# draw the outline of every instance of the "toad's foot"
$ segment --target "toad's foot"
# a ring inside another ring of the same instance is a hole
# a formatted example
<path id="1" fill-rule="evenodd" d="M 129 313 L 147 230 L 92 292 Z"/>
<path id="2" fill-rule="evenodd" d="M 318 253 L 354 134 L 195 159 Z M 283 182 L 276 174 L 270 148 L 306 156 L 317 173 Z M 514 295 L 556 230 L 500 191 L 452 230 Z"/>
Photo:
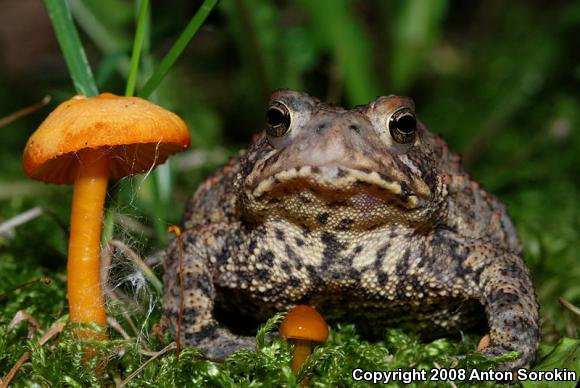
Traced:
<path id="1" fill-rule="evenodd" d="M 485 307 L 490 331 L 490 345 L 482 350 L 482 354 L 494 356 L 513 351 L 519 352 L 519 358 L 501 365 L 497 370 L 512 370 L 522 367 L 529 367 L 534 360 L 539 342 L 539 320 L 538 307 L 531 281 L 529 272 L 518 256 L 505 253 L 502 259 L 487 264 L 479 279 L 480 297 Z M 476 255 L 486 251 L 476 250 Z"/>
<path id="2" fill-rule="evenodd" d="M 194 346 L 202 349 L 206 358 L 213 361 L 222 361 L 232 354 L 240 350 L 247 350 L 256 351 L 255 338 L 235 335 L 226 329 L 222 328 L 216 328 L 212 334 L 204 333 L 207 335 L 202 340 L 196 343 L 185 343 L 189 346 Z"/>
<path id="3" fill-rule="evenodd" d="M 489 330 L 489 345 L 479 351 L 486 356 L 495 356 L 514 351 L 519 352 L 519 358 L 500 365 L 497 370 L 512 370 L 522 367 L 529 367 L 534 360 L 539 342 L 539 308 L 531 281 L 530 273 L 520 257 L 510 252 L 483 241 L 471 240 L 445 232 L 437 235 L 441 242 L 439 255 L 442 259 L 434 265 L 429 278 L 435 288 L 452 295 L 476 299 L 484 306 Z"/>

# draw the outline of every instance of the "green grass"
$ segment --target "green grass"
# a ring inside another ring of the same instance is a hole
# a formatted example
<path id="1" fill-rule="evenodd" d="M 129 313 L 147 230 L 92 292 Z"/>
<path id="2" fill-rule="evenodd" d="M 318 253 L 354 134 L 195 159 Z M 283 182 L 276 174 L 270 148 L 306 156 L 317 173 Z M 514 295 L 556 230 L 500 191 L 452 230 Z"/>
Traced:
<path id="1" fill-rule="evenodd" d="M 139 7 L 138 19 L 131 59 L 131 62 L 129 74 L 125 91 L 125 96 L 133 96 L 135 91 L 138 73 L 139 71 L 139 63 L 145 36 L 149 4 L 149 0 L 141 0 Z"/>
<path id="2" fill-rule="evenodd" d="M 192 38 L 201 26 L 217 3 L 217 0 L 205 0 L 195 15 L 187 25 L 182 33 L 175 42 L 165 57 L 160 63 L 156 70 L 147 81 L 139 93 L 139 97 L 147 98 L 156 89 L 175 63 Z"/>
<path id="3" fill-rule="evenodd" d="M 179 113 L 191 128 L 193 149 L 199 154 L 180 155 L 157 177 L 128 179 L 111 184 L 110 238 L 121 240 L 144 258 L 165 247 L 165 226 L 179 222 L 186 199 L 200 181 L 244 145 L 262 126 L 265 101 L 272 87 L 293 87 L 348 106 L 372 100 L 377 94 L 404 93 L 415 98 L 420 119 L 448 140 L 453 151 L 462 152 L 475 179 L 506 203 L 520 235 L 542 307 L 542 343 L 536 371 L 563 367 L 580 371 L 580 317 L 557 302 L 560 297 L 580 307 L 580 220 L 578 167 L 580 163 L 580 98 L 577 92 L 580 64 L 573 55 L 580 18 L 580 4 L 556 3 L 549 9 L 530 3 L 490 0 L 465 7 L 455 2 L 422 0 L 383 2 L 354 1 L 277 3 L 252 0 L 221 1 L 209 15 L 216 1 L 206 1 L 200 12 L 181 0 L 159 2 L 148 15 L 118 0 L 70 1 L 79 28 L 80 39 L 67 18 L 56 29 L 77 91 L 95 95 L 97 89 L 122 93 L 130 76 L 134 90 Z M 29 357 L 14 377 L 14 386 L 48 385 L 95 386 L 120 384 L 172 341 L 167 333 L 156 334 L 154 326 L 161 318 L 160 294 L 131 260 L 116 250 L 110 268 L 111 284 L 128 298 L 110 301 L 107 311 L 123 330 L 108 328 L 109 340 L 94 345 L 98 355 L 87 363 L 68 326 L 41 347 L 37 340 L 56 323 L 67 320 L 65 292 L 66 234 L 50 217 L 43 216 L 0 235 L 0 293 L 39 276 L 52 278 L 52 285 L 33 284 L 0 298 L 0 378 L 4 378 L 22 354 L 29 351 Z M 386 330 L 378 342 L 367 342 L 353 326 L 332 325 L 330 341 L 318 348 L 298 378 L 289 371 L 290 347 L 274 335 L 279 317 L 272 318 L 257 334 L 260 346 L 257 353 L 240 352 L 222 363 L 206 362 L 196 350 L 184 350 L 177 365 L 173 349 L 150 362 L 127 383 L 131 386 L 209 385 L 214 386 L 295 386 L 307 374 L 312 386 L 340 386 L 351 384 L 351 370 L 358 367 L 371 370 L 447 367 L 484 368 L 492 365 L 473 352 L 479 338 L 467 334 L 462 340 L 444 338 L 429 343 L 396 329 Z M 29 184 L 20 167 L 21 150 L 28 136 L 49 110 L 44 110 L 0 129 L 0 223 L 35 206 L 49 207 L 65 225 L 69 216 L 70 188 Z M 10 75 L 0 62 L 0 118 L 50 93 L 55 104 L 75 94 L 67 73 L 33 71 L 25 76 Z M 131 55 L 130 38 L 139 27 L 143 33 L 140 61 Z M 39 328 L 30 328 L 26 320 L 9 328 L 10 321 L 22 309 L 39 322 Z M 98 82 L 94 81 L 78 44 L 82 39 Z M 55 7 L 52 16 L 61 15 L 66 3 L 48 0 Z M 162 274 L 158 264 L 151 264 L 157 278 Z M 523 386 L 541 386 L 527 381 Z"/>
<path id="4" fill-rule="evenodd" d="M 45 0 L 45 5 L 51 19 L 54 30 L 62 50 L 71 77 L 76 90 L 80 94 L 91 96 L 98 94 L 98 90 L 93 77 L 92 72 L 73 21 L 67 1 L 51 0 Z"/>

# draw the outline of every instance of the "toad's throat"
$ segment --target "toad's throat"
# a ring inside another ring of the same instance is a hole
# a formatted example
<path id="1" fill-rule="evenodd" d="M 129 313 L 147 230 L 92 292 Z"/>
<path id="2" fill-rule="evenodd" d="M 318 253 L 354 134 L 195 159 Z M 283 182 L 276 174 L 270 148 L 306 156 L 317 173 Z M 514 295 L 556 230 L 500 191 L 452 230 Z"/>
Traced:
<path id="1" fill-rule="evenodd" d="M 420 204 L 416 195 L 408 190 L 408 186 L 392 180 L 374 171 L 367 171 L 330 165 L 325 166 L 302 166 L 277 172 L 263 179 L 250 191 L 253 197 L 257 199 L 275 191 L 282 186 L 287 187 L 295 183 L 296 188 L 302 188 L 306 185 L 310 187 L 323 189 L 327 191 L 332 191 L 346 193 L 353 193 L 364 191 L 364 187 L 371 187 L 384 193 L 386 197 L 397 198 L 407 209 L 415 208 Z"/>

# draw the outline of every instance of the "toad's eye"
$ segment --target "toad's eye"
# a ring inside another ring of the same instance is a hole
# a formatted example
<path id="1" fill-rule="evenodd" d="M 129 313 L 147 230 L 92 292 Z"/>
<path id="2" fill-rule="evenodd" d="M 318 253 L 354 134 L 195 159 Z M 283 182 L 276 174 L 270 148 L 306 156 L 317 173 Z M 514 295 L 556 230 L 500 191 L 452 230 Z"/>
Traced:
<path id="1" fill-rule="evenodd" d="M 266 113 L 266 132 L 269 136 L 274 137 L 280 137 L 286 134 L 290 127 L 291 121 L 291 117 L 290 112 L 286 105 L 280 102 L 275 101 L 271 104 Z"/>
<path id="2" fill-rule="evenodd" d="M 393 114 L 389 120 L 388 125 L 391 136 L 397 143 L 406 144 L 411 142 L 414 140 L 416 132 L 416 118 L 410 108 L 401 108 Z"/>

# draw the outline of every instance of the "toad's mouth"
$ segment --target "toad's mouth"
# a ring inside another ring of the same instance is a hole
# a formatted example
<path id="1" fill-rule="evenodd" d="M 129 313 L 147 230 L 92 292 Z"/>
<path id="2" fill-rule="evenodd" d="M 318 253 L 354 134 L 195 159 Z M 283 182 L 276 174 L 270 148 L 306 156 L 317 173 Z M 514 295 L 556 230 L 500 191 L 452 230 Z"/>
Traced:
<path id="1" fill-rule="evenodd" d="M 402 205 L 409 209 L 416 208 L 419 204 L 419 199 L 410 189 L 408 184 L 396 181 L 375 171 L 332 165 L 322 166 L 304 166 L 291 168 L 277 172 L 261 180 L 250 192 L 254 198 L 259 199 L 271 193 L 278 192 L 280 187 L 290 190 L 294 189 L 299 190 L 308 187 L 345 195 L 351 195 L 366 191 L 370 188 L 379 193 L 384 197 L 390 199 L 396 198 Z"/>

